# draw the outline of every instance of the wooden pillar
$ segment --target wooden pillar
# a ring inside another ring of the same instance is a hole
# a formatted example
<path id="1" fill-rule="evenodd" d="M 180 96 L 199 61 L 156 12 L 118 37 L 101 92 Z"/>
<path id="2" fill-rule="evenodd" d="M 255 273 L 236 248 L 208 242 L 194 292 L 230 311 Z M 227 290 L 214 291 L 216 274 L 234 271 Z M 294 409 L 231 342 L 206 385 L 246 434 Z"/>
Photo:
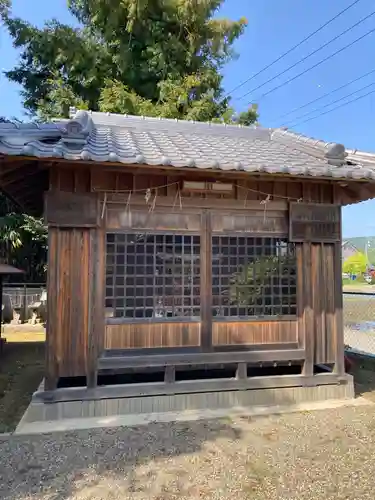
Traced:
<path id="1" fill-rule="evenodd" d="M 104 305 L 104 268 L 105 250 L 103 242 L 104 232 L 100 229 L 90 229 L 89 293 L 88 302 L 88 334 L 86 365 L 86 371 L 87 385 L 90 389 L 97 386 L 97 369 L 98 357 L 101 351 L 104 335 L 105 326 L 104 321 L 105 314 Z"/>
<path id="2" fill-rule="evenodd" d="M 201 273 L 201 346 L 203 350 L 212 350 L 212 254 L 211 221 L 210 214 L 205 210 L 202 215 L 201 244 L 201 265 L 200 269 Z"/>
<path id="3" fill-rule="evenodd" d="M 335 340 L 335 355 L 334 372 L 340 375 L 345 374 L 344 349 L 344 336 L 343 313 L 343 298 L 342 275 L 342 261 L 341 254 L 342 252 L 341 243 L 335 244 L 334 259 L 334 308 Z"/>
<path id="4" fill-rule="evenodd" d="M 97 276 L 96 267 L 98 258 L 97 231 L 94 229 L 90 229 L 90 242 L 89 265 L 89 279 L 88 314 L 88 333 L 87 331 L 88 338 L 87 347 L 86 370 L 87 387 L 92 388 L 97 385 L 97 377 L 96 332 L 95 323 L 97 319 L 96 297 L 97 295 Z"/>
<path id="5" fill-rule="evenodd" d="M 343 297 L 342 274 L 342 209 L 340 206 L 339 217 L 339 223 L 340 227 L 341 241 L 336 243 L 334 247 L 334 319 L 335 343 L 335 355 L 334 372 L 340 375 L 345 373 L 344 348 L 344 335 L 343 312 Z M 333 201 L 339 205 L 341 205 L 341 187 L 335 184 L 333 191 Z"/>
<path id="6" fill-rule="evenodd" d="M 305 348 L 306 357 L 303 369 L 303 375 L 308 376 L 313 375 L 314 369 L 314 342 L 315 338 L 314 325 L 313 302 L 312 287 L 312 268 L 311 247 L 311 243 L 303 243 L 303 257 L 304 269 L 303 278 L 304 314 Z"/>
<path id="7" fill-rule="evenodd" d="M 304 264 L 303 245 L 299 242 L 296 246 L 297 274 L 297 317 L 298 329 L 297 333 L 298 337 L 298 344 L 299 348 L 305 348 L 306 343 L 305 326 L 305 310 L 304 312 L 305 305 L 304 292 L 305 294 L 304 283 L 304 273 L 306 272 Z"/>
<path id="8" fill-rule="evenodd" d="M 52 390 L 56 389 L 58 380 L 58 368 L 56 356 L 57 352 L 57 307 L 57 296 L 59 292 L 58 284 L 59 282 L 59 268 L 58 266 L 59 258 L 58 229 L 48 227 L 48 255 L 47 278 L 47 311 L 46 334 L 46 357 L 45 380 L 45 390 Z"/>

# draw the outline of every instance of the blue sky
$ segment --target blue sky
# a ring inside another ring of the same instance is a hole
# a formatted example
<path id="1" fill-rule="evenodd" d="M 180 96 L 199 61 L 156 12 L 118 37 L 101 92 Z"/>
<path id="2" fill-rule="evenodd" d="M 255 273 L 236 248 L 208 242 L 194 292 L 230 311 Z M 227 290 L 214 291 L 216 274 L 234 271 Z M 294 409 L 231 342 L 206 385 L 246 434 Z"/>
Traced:
<path id="1" fill-rule="evenodd" d="M 317 0 L 313 1 L 289 0 L 226 0 L 221 14 L 233 18 L 246 17 L 249 23 L 245 33 L 235 46 L 240 57 L 226 66 L 224 74 L 224 86 L 228 92 L 272 61 L 353 1 L 349 0 Z M 375 68 L 375 32 L 293 82 L 272 93 L 259 101 L 260 120 L 263 126 L 277 126 L 312 109 L 355 91 L 375 81 L 375 73 L 309 108 L 282 120 L 282 116 L 293 109 Z M 294 63 L 373 11 L 375 7 L 374 0 L 363 0 L 328 27 L 278 63 L 240 89 L 233 93 L 235 109 L 245 109 L 249 102 L 257 101 L 263 93 L 307 68 L 375 27 L 375 15 L 294 69 L 243 99 L 239 99 L 244 93 L 259 85 Z M 298 126 L 297 130 L 304 134 L 329 141 L 340 142 L 351 148 L 375 152 L 375 93 L 364 99 L 321 117 Z M 74 23 L 66 7 L 66 0 L 13 0 L 13 13 L 37 25 L 42 25 L 45 20 L 55 17 L 61 22 Z M 375 220 L 371 219 L 375 212 L 375 200 L 344 208 L 343 232 L 345 237 L 375 234 Z M 0 74 L 0 115 L 22 117 L 23 111 L 18 87 L 9 82 Z M 0 27 L 0 69 L 10 69 L 17 60 L 17 55 L 5 30 Z M 369 88 L 353 96 L 361 95 L 373 89 Z"/>

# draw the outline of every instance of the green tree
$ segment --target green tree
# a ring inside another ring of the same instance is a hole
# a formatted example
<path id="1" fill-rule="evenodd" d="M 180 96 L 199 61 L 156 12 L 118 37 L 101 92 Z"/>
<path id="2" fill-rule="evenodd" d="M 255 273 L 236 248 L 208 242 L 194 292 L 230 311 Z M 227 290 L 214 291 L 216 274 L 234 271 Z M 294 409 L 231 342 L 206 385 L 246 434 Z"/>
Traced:
<path id="1" fill-rule="evenodd" d="M 45 278 L 47 250 L 47 229 L 42 219 L 37 218 L 24 214 L 15 211 L 16 209 L 11 201 L 7 199 L 4 195 L 0 194 L 0 248 L 1 258 L 7 263 L 25 271 L 25 275 L 22 275 L 22 280 L 34 282 L 44 282 Z"/>
<path id="2" fill-rule="evenodd" d="M 294 257 L 288 255 L 278 256 L 276 255 L 255 257 L 254 260 L 241 267 L 239 272 L 233 274 L 230 283 L 227 300 L 228 305 L 236 305 L 246 308 L 248 315 L 254 315 L 261 306 L 266 314 L 274 314 L 276 308 L 281 316 L 283 313 L 283 306 L 288 307 L 290 299 L 287 295 L 283 296 L 280 292 L 280 301 L 276 304 L 269 300 L 274 295 L 276 290 L 282 286 L 283 276 L 288 281 L 294 266 Z"/>
<path id="3" fill-rule="evenodd" d="M 343 272 L 352 275 L 360 275 L 365 273 L 368 265 L 368 261 L 365 255 L 361 252 L 357 252 L 357 253 L 349 257 L 344 261 L 343 266 Z"/>
<path id="4" fill-rule="evenodd" d="M 12 17 L 8 0 L 0 0 L 3 7 L 0 12 L 16 47 L 21 51 L 20 60 L 14 68 L 5 74 L 8 78 L 22 86 L 23 104 L 27 111 L 44 119 L 54 116 L 67 116 L 69 106 L 105 111 L 205 121 L 210 120 L 239 123 L 249 125 L 257 121 L 257 108 L 253 106 L 237 115 L 229 105 L 229 100 L 223 93 L 221 71 L 224 65 L 235 56 L 232 45 L 244 31 L 247 22 L 244 18 L 234 21 L 214 17 L 224 0 L 111 0 L 68 0 L 68 8 L 80 24 L 79 28 L 62 24 L 55 20 L 49 21 L 40 29 L 21 19 Z"/>

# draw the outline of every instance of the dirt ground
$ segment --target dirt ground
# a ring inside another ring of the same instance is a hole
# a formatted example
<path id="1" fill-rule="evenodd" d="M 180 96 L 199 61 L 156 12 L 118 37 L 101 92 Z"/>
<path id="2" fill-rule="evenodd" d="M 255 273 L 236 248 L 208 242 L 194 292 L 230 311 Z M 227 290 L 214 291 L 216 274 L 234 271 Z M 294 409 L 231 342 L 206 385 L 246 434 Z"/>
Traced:
<path id="1" fill-rule="evenodd" d="M 5 500 L 227 500 L 241 500 L 373 500 L 375 481 L 375 406 L 360 406 L 259 418 L 241 417 L 183 423 L 161 423 L 132 428 L 101 429 L 34 436 L 0 436 L 0 499 Z M 17 423 L 42 377 L 44 364 L 44 343 L 10 343 L 5 345 L 1 359 L 0 378 L 0 431 L 11 431 Z M 352 371 L 356 378 L 356 393 L 375 401 L 375 363 L 354 356 Z"/>
<path id="2" fill-rule="evenodd" d="M 0 499 L 9 500 L 259 500 L 373 500 L 375 479 L 375 412 L 373 406 L 361 406 L 258 418 L 241 417 L 181 423 L 154 423 L 144 427 L 104 429 L 34 436 L 11 436 L 0 440 Z"/>
<path id="3" fill-rule="evenodd" d="M 25 324 L 19 325 L 10 325 L 2 325 L 2 332 L 1 337 L 6 339 L 8 343 L 9 342 L 16 342 L 20 343 L 27 342 L 44 342 L 46 337 L 45 328 L 41 325 L 36 325 L 34 326 Z"/>
<path id="4" fill-rule="evenodd" d="M 32 394 L 38 387 L 43 377 L 44 365 L 44 342 L 29 342 L 25 343 L 13 342 L 9 342 L 4 345 L 0 357 L 0 432 L 8 432 L 14 430 L 18 422 L 29 404 Z"/>

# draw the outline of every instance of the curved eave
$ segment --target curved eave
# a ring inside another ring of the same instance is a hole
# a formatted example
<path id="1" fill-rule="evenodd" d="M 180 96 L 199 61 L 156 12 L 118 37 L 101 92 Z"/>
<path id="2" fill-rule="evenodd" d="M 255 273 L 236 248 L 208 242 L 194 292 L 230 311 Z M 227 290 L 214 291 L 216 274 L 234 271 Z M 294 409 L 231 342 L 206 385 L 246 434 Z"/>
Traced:
<path id="1" fill-rule="evenodd" d="M 88 163 L 93 164 L 114 164 L 118 166 L 136 166 L 146 165 L 150 167 L 167 167 L 179 169 L 191 169 L 236 172 L 241 172 L 251 174 L 283 175 L 309 179 L 345 180 L 364 181 L 371 182 L 375 181 L 375 166 L 369 163 L 365 165 L 344 165 L 340 166 L 332 165 L 325 161 L 319 160 L 308 165 L 303 163 L 293 162 L 284 164 L 276 163 L 272 164 L 259 161 L 249 161 L 245 162 L 237 161 L 230 162 L 217 160 L 207 161 L 196 158 L 183 158 L 173 161 L 164 156 L 158 156 L 146 158 L 142 155 L 130 156 L 122 156 L 116 153 L 102 154 L 95 153 L 86 148 L 78 152 L 72 152 L 64 147 L 52 147 L 44 146 L 39 148 L 35 148 L 32 154 L 25 155 L 24 148 L 14 147 L 10 150 L 7 146 L 6 156 L 15 157 L 29 161 L 34 159 Z M 0 155 L 6 153 L 2 151 L 0 144 Z"/>

